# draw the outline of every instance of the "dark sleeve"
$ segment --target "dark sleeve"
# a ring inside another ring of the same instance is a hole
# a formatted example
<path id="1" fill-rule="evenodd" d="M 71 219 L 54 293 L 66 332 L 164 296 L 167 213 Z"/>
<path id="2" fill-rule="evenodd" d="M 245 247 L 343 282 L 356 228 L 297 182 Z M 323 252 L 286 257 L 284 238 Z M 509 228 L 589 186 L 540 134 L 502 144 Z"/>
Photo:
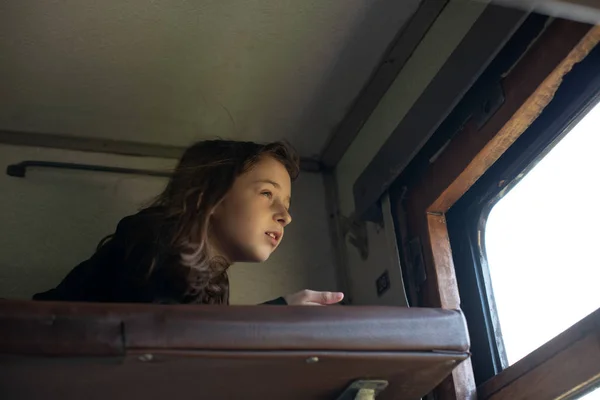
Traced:
<path id="1" fill-rule="evenodd" d="M 261 304 L 262 305 L 287 305 L 287 304 L 286 300 L 282 297 L 280 297 L 275 299 Z"/>
<path id="2" fill-rule="evenodd" d="M 45 292 L 40 293 L 33 295 L 33 300 L 66 301 L 110 301 L 110 289 L 114 275 L 112 270 L 116 263 L 117 245 L 111 240 L 100 247 L 91 258 L 81 263 L 68 273 L 58 286 Z"/>
<path id="3" fill-rule="evenodd" d="M 125 257 L 128 233 L 140 218 L 130 216 L 122 219 L 118 224 L 114 234 L 102 240 L 94 253 L 89 259 L 82 262 L 69 272 L 56 288 L 34 295 L 32 300 L 70 301 L 109 302 L 118 299 L 117 291 L 124 289 L 119 275 Z"/>

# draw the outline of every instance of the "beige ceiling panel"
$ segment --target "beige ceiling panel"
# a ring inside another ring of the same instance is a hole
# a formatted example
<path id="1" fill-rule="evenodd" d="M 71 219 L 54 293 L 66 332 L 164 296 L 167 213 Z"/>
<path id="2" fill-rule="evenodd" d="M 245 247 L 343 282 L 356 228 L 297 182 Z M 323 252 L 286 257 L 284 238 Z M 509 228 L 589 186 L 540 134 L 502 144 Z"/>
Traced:
<path id="1" fill-rule="evenodd" d="M 0 129 L 72 135 L 83 137 L 127 140 L 147 143 L 183 146 L 201 138 L 220 137 L 266 141 L 285 138 L 292 141 L 304 157 L 319 154 L 326 141 L 374 70 L 391 41 L 418 6 L 419 1 L 367 0 L 196 0 L 110 0 L 106 1 L 56 0 L 7 0 L 0 2 Z"/>

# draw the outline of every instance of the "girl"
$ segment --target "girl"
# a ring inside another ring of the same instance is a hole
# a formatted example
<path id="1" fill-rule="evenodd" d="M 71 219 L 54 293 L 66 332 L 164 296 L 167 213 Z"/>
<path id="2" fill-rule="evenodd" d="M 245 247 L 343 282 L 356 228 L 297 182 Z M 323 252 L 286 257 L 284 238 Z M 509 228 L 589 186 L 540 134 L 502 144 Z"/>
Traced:
<path id="1" fill-rule="evenodd" d="M 248 142 L 213 140 L 199 142 L 186 150 L 165 189 L 149 207 L 120 221 L 114 234 L 102 240 L 92 257 L 78 265 L 56 288 L 34 296 L 34 300 L 53 300 L 107 302 L 124 302 L 222 304 L 229 304 L 229 284 L 227 270 L 233 262 L 264 262 L 281 242 L 285 228 L 292 220 L 289 212 L 292 182 L 299 174 L 299 159 L 291 148 L 280 142 L 264 145 Z M 337 303 L 343 299 L 343 293 L 315 292 L 306 290 L 266 303 L 272 304 L 312 305 Z"/>

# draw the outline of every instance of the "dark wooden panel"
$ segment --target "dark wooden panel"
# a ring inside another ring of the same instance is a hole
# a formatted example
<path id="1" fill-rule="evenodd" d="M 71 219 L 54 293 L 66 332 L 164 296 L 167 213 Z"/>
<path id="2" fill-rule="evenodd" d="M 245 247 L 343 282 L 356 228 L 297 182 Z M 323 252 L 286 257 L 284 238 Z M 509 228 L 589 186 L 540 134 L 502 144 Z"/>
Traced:
<path id="1" fill-rule="evenodd" d="M 426 214 L 429 246 L 423 251 L 426 253 L 425 258 L 430 262 L 426 264 L 435 266 L 434 270 L 428 269 L 428 293 L 436 293 L 440 297 L 430 296 L 430 304 L 439 304 L 439 308 L 460 309 L 460 300 L 446 222 L 444 215 L 434 214 Z M 476 388 L 470 359 L 453 371 L 437 390 L 437 393 L 443 393 L 443 398 L 460 399 L 476 399 Z"/>
<path id="2" fill-rule="evenodd" d="M 429 279 L 429 283 L 438 289 L 439 299 L 436 299 L 436 304 L 439 300 L 439 306 L 443 308 L 456 309 L 460 309 L 460 301 L 454 265 L 450 245 L 445 217 L 444 215 L 431 214 L 427 214 L 427 220 L 431 252 L 431 264 L 435 265 L 435 269 L 431 271 L 432 275 L 427 275 L 435 279 Z"/>

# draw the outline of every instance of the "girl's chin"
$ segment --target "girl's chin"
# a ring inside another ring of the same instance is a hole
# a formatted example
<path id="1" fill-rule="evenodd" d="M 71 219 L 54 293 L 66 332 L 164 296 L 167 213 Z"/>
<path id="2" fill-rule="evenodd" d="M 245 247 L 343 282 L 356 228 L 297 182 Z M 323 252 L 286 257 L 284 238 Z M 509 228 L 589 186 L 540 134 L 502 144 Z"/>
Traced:
<path id="1" fill-rule="evenodd" d="M 268 251 L 266 251 L 260 254 L 258 254 L 257 261 L 258 262 L 264 262 L 268 260 L 272 254 L 273 253 L 273 249 L 269 248 Z"/>
<path id="2" fill-rule="evenodd" d="M 270 251 L 258 251 L 252 254 L 247 254 L 241 262 L 256 263 L 264 262 L 268 260 L 272 252 Z"/>
<path id="3" fill-rule="evenodd" d="M 270 254 L 266 254 L 268 255 L 257 255 L 257 256 L 254 261 L 255 262 L 264 262 L 268 260 L 270 256 Z"/>

